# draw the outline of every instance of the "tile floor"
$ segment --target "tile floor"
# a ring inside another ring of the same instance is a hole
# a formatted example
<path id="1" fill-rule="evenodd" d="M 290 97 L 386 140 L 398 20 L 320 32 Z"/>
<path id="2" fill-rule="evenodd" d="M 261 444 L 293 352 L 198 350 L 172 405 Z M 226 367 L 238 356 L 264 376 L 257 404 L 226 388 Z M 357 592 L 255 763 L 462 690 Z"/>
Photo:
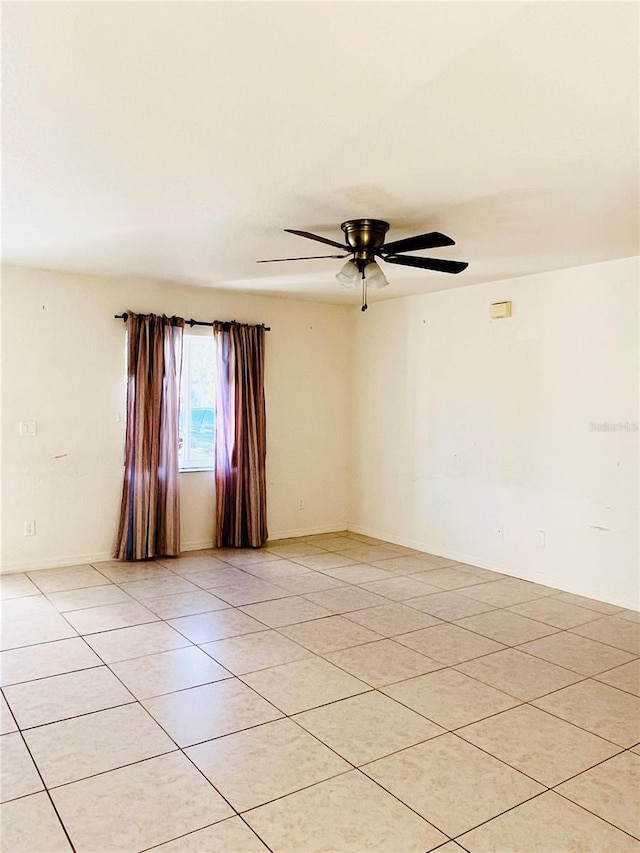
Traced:
<path id="1" fill-rule="evenodd" d="M 151 563 L 106 563 L 2 576 L 1 687 L 1 828 L 4 853 L 129 853 L 135 851 L 242 853 L 365 853 L 455 853 L 622 853 L 640 850 L 640 623 L 635 612 L 347 532 L 271 543 L 260 551 L 219 549 Z"/>

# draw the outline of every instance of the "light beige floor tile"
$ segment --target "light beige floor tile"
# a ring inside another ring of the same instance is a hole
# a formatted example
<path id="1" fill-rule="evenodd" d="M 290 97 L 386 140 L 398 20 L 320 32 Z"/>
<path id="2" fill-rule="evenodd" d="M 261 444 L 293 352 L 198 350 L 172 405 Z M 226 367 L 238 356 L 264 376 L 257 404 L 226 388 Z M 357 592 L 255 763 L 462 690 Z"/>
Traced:
<path id="1" fill-rule="evenodd" d="M 506 610 L 494 610 L 489 612 L 456 620 L 456 624 L 507 645 L 516 645 L 557 632 L 553 627 L 516 614 Z"/>
<path id="2" fill-rule="evenodd" d="M 0 736 L 0 802 L 5 802 L 44 790 L 44 786 L 20 733 L 14 732 Z"/>
<path id="3" fill-rule="evenodd" d="M 48 788 L 61 785 L 175 750 L 175 744 L 139 704 L 130 704 L 30 729 L 25 731 L 24 736 L 36 764 Z"/>
<path id="4" fill-rule="evenodd" d="M 640 699 L 629 694 L 592 680 L 586 680 L 534 701 L 534 705 L 612 742 L 624 747 L 635 745 L 640 741 Z"/>
<path id="5" fill-rule="evenodd" d="M 195 592 L 189 592 L 149 599 L 145 599 L 144 606 L 163 619 L 169 619 L 209 612 L 229 608 L 228 604 L 207 591 L 199 589 Z"/>
<path id="6" fill-rule="evenodd" d="M 455 562 L 451 565 L 460 571 L 476 576 L 477 578 L 489 580 L 500 580 L 510 576 L 503 573 L 460 562 Z"/>
<path id="7" fill-rule="evenodd" d="M 106 585 L 85 588 L 63 592 L 49 593 L 48 598 L 58 611 L 62 613 L 93 607 L 128 602 L 132 600 L 121 588 L 112 583 L 108 583 L 107 578 L 103 578 Z"/>
<path id="8" fill-rule="evenodd" d="M 204 643 L 225 638 L 264 630 L 264 625 L 249 616 L 235 609 L 226 609 L 168 620 L 170 625 L 194 643 Z"/>
<path id="9" fill-rule="evenodd" d="M 311 651 L 273 630 L 268 630 L 225 639 L 201 645 L 201 649 L 236 675 L 240 675 L 250 672 L 290 662 L 311 656 Z"/>
<path id="10" fill-rule="evenodd" d="M 545 597 L 513 606 L 509 609 L 513 612 L 553 626 L 562 629 L 568 629 L 600 618 L 599 614 L 591 610 L 573 605 L 559 600 L 555 597 Z"/>
<path id="11" fill-rule="evenodd" d="M 539 697 L 580 680 L 580 676 L 563 668 L 513 649 L 506 650 L 456 665 L 455 669 L 524 701 Z"/>
<path id="12" fill-rule="evenodd" d="M 356 541 L 365 541 L 363 540 L 355 540 L 353 537 L 342 532 L 342 533 L 312 535 L 305 537 L 301 537 L 300 541 L 311 543 L 329 552 L 336 552 L 348 547 L 352 547 Z"/>
<path id="13" fill-rule="evenodd" d="M 339 552 L 340 555 L 349 557 L 361 563 L 370 563 L 379 561 L 401 555 L 392 545 L 368 545 L 364 543 L 353 543 L 350 547 L 343 549 Z"/>
<path id="14" fill-rule="evenodd" d="M 281 559 L 276 562 L 262 563 L 245 567 L 244 571 L 252 577 L 281 586 L 281 582 L 287 578 L 294 577 L 307 573 L 310 570 L 296 562 L 288 560 Z"/>
<path id="15" fill-rule="evenodd" d="M 181 747 L 188 746 L 277 719 L 282 716 L 280 711 L 236 678 L 221 681 L 145 700 L 142 704 Z"/>
<path id="16" fill-rule="evenodd" d="M 512 576 L 503 576 L 504 583 L 514 589 L 521 589 L 530 592 L 534 592 L 541 597 L 555 596 L 560 592 L 557 588 Z"/>
<path id="17" fill-rule="evenodd" d="M 105 665 L 94 668 L 54 676 L 7 687 L 5 693 L 17 720 L 22 729 L 45 724 L 129 703 L 135 700 L 130 693 Z"/>
<path id="18" fill-rule="evenodd" d="M 158 621 L 158 616 L 136 601 L 131 600 L 127 602 L 72 611 L 65 614 L 67 620 L 83 636 L 100 632 Z"/>
<path id="19" fill-rule="evenodd" d="M 507 578 L 500 580 L 487 582 L 474 586 L 465 587 L 461 594 L 497 607 L 507 607 L 542 597 L 548 593 L 541 593 L 537 585 L 523 581 L 513 582 L 519 579 Z"/>
<path id="20" fill-rule="evenodd" d="M 279 720 L 204 743 L 186 750 L 187 754 L 217 789 L 237 811 L 245 811 L 350 770 L 352 766 L 290 720 Z"/>
<path id="21" fill-rule="evenodd" d="M 597 674 L 632 660 L 633 656 L 629 653 L 577 635 L 572 632 L 563 632 L 520 645 L 520 649 L 527 653 L 559 665 L 586 676 Z"/>
<path id="22" fill-rule="evenodd" d="M 331 615 L 331 611 L 326 608 L 304 598 L 296 596 L 292 596 L 287 598 L 245 606 L 240 609 L 249 616 L 253 617 L 261 623 L 260 628 L 266 626 L 275 628 L 319 618 Z"/>
<path id="23" fill-rule="evenodd" d="M 319 571 L 325 571 L 339 567 L 352 565 L 357 563 L 357 560 L 349 557 L 344 557 L 338 554 L 325 551 L 321 553 L 293 558 L 295 562 L 308 569 Z"/>
<path id="24" fill-rule="evenodd" d="M 0 611 L 1 621 L 3 625 L 14 621 L 31 620 L 36 621 L 42 617 L 50 615 L 56 615 L 59 613 L 44 594 L 2 600 L 0 606 Z"/>
<path id="25" fill-rule="evenodd" d="M 155 562 L 169 569 L 174 573 L 182 576 L 187 572 L 219 568 L 227 568 L 229 564 L 207 552 L 208 551 L 201 551 L 184 552 L 179 558 L 167 557 L 161 557 Z"/>
<path id="26" fill-rule="evenodd" d="M 0 825 L 2 829 L 2 844 L 7 853 L 72 853 L 72 849 L 48 796 L 43 793 L 38 793 L 0 805 Z"/>
<path id="27" fill-rule="evenodd" d="M 278 556 L 265 550 L 243 549 L 233 549 L 234 553 L 224 555 L 224 561 L 237 568 L 242 568 L 281 560 Z"/>
<path id="28" fill-rule="evenodd" d="M 12 732 L 17 731 L 17 725 L 13 716 L 3 696 L 0 694 L 0 736 Z"/>
<path id="29" fill-rule="evenodd" d="M 602 642 L 631 653 L 636 656 L 640 655 L 640 623 L 633 622 L 613 615 L 572 629 L 574 633 Z"/>
<path id="30" fill-rule="evenodd" d="M 279 585 L 290 592 L 299 595 L 326 589 L 342 587 L 346 585 L 344 582 L 325 574 L 314 571 L 305 571 L 304 573 L 279 579 Z"/>
<path id="31" fill-rule="evenodd" d="M 455 729 L 505 710 L 518 704 L 517 700 L 497 690 L 463 674 L 450 669 L 444 669 L 397 684 L 382 688 L 382 692 L 421 714 L 446 729 Z"/>
<path id="32" fill-rule="evenodd" d="M 639 853 L 640 844 L 615 828 L 552 792 L 548 792 L 527 802 L 462 836 L 458 841 L 471 853 L 570 853 Z"/>
<path id="33" fill-rule="evenodd" d="M 16 573 L 14 574 L 5 574 L 0 576 L 0 600 L 6 600 L 20 597 L 40 594 L 40 591 L 24 573 Z"/>
<path id="34" fill-rule="evenodd" d="M 430 615 L 419 611 L 410 606 L 400 603 L 393 602 L 374 607 L 349 612 L 346 616 L 349 620 L 368 628 L 385 637 L 391 637 L 417 630 L 433 625 L 440 624 L 440 620 Z"/>
<path id="35" fill-rule="evenodd" d="M 34 571 L 26 573 L 32 582 L 44 593 L 49 593 L 95 586 L 105 585 L 105 576 L 89 565 L 77 566 Z"/>
<path id="36" fill-rule="evenodd" d="M 438 848 L 437 849 L 437 853 L 466 853 L 466 851 L 455 842 L 451 841 L 446 844 Z"/>
<path id="37" fill-rule="evenodd" d="M 327 661 L 316 656 L 252 673 L 243 676 L 243 680 L 275 706 L 288 715 L 364 692 L 370 689 L 368 685 L 339 669 Z"/>
<path id="38" fill-rule="evenodd" d="M 170 577 L 163 577 L 126 582 L 121 584 L 122 589 L 129 595 L 136 599 L 144 602 L 146 599 L 182 593 L 196 592 L 199 588 L 194 584 L 184 578 L 172 574 Z"/>
<path id="39" fill-rule="evenodd" d="M 635 754 L 640 755 L 640 745 L 637 746 L 630 749 L 632 750 L 629 750 Z"/>
<path id="40" fill-rule="evenodd" d="M 332 651 L 374 641 L 380 639 L 380 635 L 341 616 L 336 615 L 280 628 L 280 632 L 301 645 L 318 654 L 323 654 Z"/>
<path id="41" fill-rule="evenodd" d="M 154 852 L 161 853 L 204 853 L 204 851 L 215 851 L 233 853 L 264 853 L 268 850 L 249 827 L 238 817 L 232 817 L 204 829 L 182 836 L 175 840 L 153 848 Z"/>
<path id="42" fill-rule="evenodd" d="M 558 787 L 557 792 L 635 837 L 640 839 L 640 801 L 637 795 L 640 790 L 640 757 L 629 752 L 625 752 L 576 777 Z"/>
<path id="43" fill-rule="evenodd" d="M 432 593 L 439 593 L 438 587 L 432 586 L 414 576 L 410 577 L 396 575 L 388 579 L 375 581 L 362 584 L 362 588 L 383 596 L 394 601 L 403 601 L 427 596 Z M 413 607 L 413 600 L 411 604 Z"/>
<path id="44" fill-rule="evenodd" d="M 51 795 L 78 853 L 121 853 L 125 851 L 140 851 L 234 815 L 232 810 L 187 758 L 179 753 L 172 753 L 55 789 Z"/>
<path id="45" fill-rule="evenodd" d="M 396 637 L 397 641 L 446 665 L 450 665 L 474 658 L 479 657 L 504 648 L 501 644 L 487 638 L 466 630 L 455 625 L 445 624 L 434 626 Z"/>
<path id="46" fill-rule="evenodd" d="M 282 558 L 288 560 L 300 557 L 305 557 L 313 555 L 326 553 L 323 549 L 310 543 L 293 540 L 287 543 L 273 545 L 267 544 L 266 550 L 270 553 Z"/>
<path id="47" fill-rule="evenodd" d="M 508 710 L 490 718 L 458 730 L 457 734 L 487 752 L 550 788 L 619 752 L 619 747 L 536 708 L 525 705 Z"/>
<path id="48" fill-rule="evenodd" d="M 640 611 L 636 610 L 626 610 L 617 614 L 618 617 L 634 623 L 640 623 Z"/>
<path id="49" fill-rule="evenodd" d="M 148 698 L 228 678 L 232 675 L 198 647 L 186 647 L 111 664 L 112 670 L 138 699 Z"/>
<path id="50" fill-rule="evenodd" d="M 640 697 L 640 658 L 618 667 L 599 674 L 595 676 L 595 680 L 603 682 L 609 685 L 633 694 Z"/>
<path id="51" fill-rule="evenodd" d="M 154 583 L 164 580 L 170 582 L 180 577 L 157 561 L 123 562 L 115 562 L 107 566 L 103 563 L 97 564 L 101 573 L 112 582 L 122 585 L 147 581 Z"/>
<path id="52" fill-rule="evenodd" d="M 156 622 L 143 625 L 129 627 L 87 636 L 86 641 L 107 664 L 119 661 L 192 645 L 190 641 L 177 631 L 164 622 Z"/>
<path id="53" fill-rule="evenodd" d="M 419 557 L 425 568 L 429 568 L 438 569 L 458 565 L 457 561 L 447 557 L 422 552 Z"/>
<path id="54" fill-rule="evenodd" d="M 107 578 L 118 584 L 148 579 L 170 578 L 176 575 L 165 567 L 158 561 L 142 561 L 128 562 L 115 560 L 96 563 L 99 568 L 99 572 Z"/>
<path id="55" fill-rule="evenodd" d="M 610 615 L 621 612 L 624 608 L 582 596 L 567 592 L 563 592 L 553 596 L 558 600 L 586 608 L 605 615 Z"/>
<path id="56" fill-rule="evenodd" d="M 376 692 L 370 692 L 349 698 L 296 715 L 294 720 L 346 759 L 357 766 L 413 745 L 443 733 L 444 729 L 388 697 Z"/>
<path id="57" fill-rule="evenodd" d="M 456 592 L 447 591 L 434 594 L 429 594 L 422 597 L 413 598 L 407 603 L 411 606 L 446 621 L 453 621 L 469 616 L 494 610 L 494 606 L 475 601 Z"/>
<path id="58" fill-rule="evenodd" d="M 77 637 L 69 639 L 7 651 L 0 653 L 0 685 L 4 686 L 58 674 L 100 665 L 102 662 L 82 638 Z"/>
<path id="59" fill-rule="evenodd" d="M 453 561 L 448 560 L 441 558 L 434 557 L 427 560 L 426 555 L 422 556 L 415 555 L 411 556 L 397 556 L 385 559 L 376 563 L 382 568 L 395 573 L 393 574 L 412 575 L 420 572 L 424 572 L 429 568 L 433 570 L 450 565 Z"/>
<path id="60" fill-rule="evenodd" d="M 367 765 L 363 768 L 364 772 L 438 828 L 450 836 L 457 835 L 536 795 L 543 790 L 542 786 L 454 735 L 446 734 Z"/>
<path id="61" fill-rule="evenodd" d="M 2 651 L 47 643 L 67 638 L 76 637 L 77 633 L 65 618 L 56 612 L 40 617 L 35 621 L 30 618 L 12 621 L 2 625 L 0 636 L 0 647 Z"/>
<path id="62" fill-rule="evenodd" d="M 215 588 L 217 597 L 230 604 L 235 606 L 267 601 L 284 598 L 290 595 L 288 591 L 280 587 L 257 578 L 238 584 Z"/>
<path id="63" fill-rule="evenodd" d="M 369 582 L 385 580 L 394 578 L 393 573 L 372 565 L 364 564 L 355 564 L 349 566 L 331 569 L 325 569 L 325 573 L 351 584 L 365 584 Z"/>
<path id="64" fill-rule="evenodd" d="M 402 546 L 396 543 L 387 543 L 387 542 L 378 540 L 378 544 L 382 544 L 386 546 L 390 544 L 392 548 L 396 551 L 399 556 L 411 556 L 418 557 L 424 554 L 424 552 L 420 550 L 408 547 Z"/>
<path id="65" fill-rule="evenodd" d="M 454 567 L 442 568 L 444 569 L 423 571 L 416 575 L 416 577 L 441 590 L 452 590 L 476 586 L 487 582 L 467 572 L 461 571 Z"/>
<path id="66" fill-rule="evenodd" d="M 228 565 L 224 564 L 224 568 L 217 567 L 205 569 L 201 568 L 192 572 L 185 572 L 181 575 L 200 588 L 213 590 L 214 594 L 217 587 L 226 586 L 235 583 L 240 583 L 244 581 L 249 577 L 248 573 Z"/>
<path id="67" fill-rule="evenodd" d="M 373 687 L 379 687 L 411 678 L 438 669 L 442 666 L 439 662 L 389 639 L 377 641 L 324 654 L 328 660 Z"/>
<path id="68" fill-rule="evenodd" d="M 344 853 L 362 853 L 366 851 L 392 851 L 396 853 L 426 853 L 445 841 L 447 838 L 356 770 L 247 812 L 244 817 L 270 848 L 281 853 L 326 853 L 333 851 Z"/>
<path id="69" fill-rule="evenodd" d="M 332 613 L 339 614 L 389 603 L 386 599 L 367 590 L 356 587 L 348 586 L 337 589 L 329 589 L 313 593 L 308 593 L 305 597 L 310 601 Z"/>

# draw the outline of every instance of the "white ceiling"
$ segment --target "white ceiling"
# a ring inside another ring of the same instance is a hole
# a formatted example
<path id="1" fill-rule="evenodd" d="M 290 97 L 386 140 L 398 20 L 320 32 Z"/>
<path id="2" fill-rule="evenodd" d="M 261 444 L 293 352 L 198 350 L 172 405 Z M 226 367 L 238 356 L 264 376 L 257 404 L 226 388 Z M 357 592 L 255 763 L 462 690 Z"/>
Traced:
<path id="1" fill-rule="evenodd" d="M 306 230 L 339 240 L 342 220 L 374 216 L 391 222 L 388 240 L 437 229 L 453 237 L 458 245 L 425 254 L 469 261 L 469 269 L 457 277 L 386 265 L 390 285 L 377 298 L 442 289 L 638 254 L 638 4 L 612 2 L 140 2 L 7 2 L 3 4 L 3 253 L 5 262 L 88 273 L 147 276 L 197 284 L 334 301 L 354 300 L 334 279 L 342 261 L 324 260 L 255 266 L 258 259 L 323 254 L 332 248 L 283 232 L 284 227 Z"/>

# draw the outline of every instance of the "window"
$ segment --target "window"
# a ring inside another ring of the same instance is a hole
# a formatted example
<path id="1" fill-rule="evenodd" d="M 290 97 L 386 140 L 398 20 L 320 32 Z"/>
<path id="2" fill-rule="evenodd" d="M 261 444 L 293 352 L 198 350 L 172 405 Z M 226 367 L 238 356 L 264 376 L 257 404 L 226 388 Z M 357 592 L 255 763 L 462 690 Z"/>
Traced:
<path id="1" fill-rule="evenodd" d="M 205 336 L 184 334 L 183 349 L 179 426 L 180 446 L 179 463 L 180 471 L 213 470 L 214 466 L 215 392 L 215 356 L 213 336 L 209 334 Z"/>

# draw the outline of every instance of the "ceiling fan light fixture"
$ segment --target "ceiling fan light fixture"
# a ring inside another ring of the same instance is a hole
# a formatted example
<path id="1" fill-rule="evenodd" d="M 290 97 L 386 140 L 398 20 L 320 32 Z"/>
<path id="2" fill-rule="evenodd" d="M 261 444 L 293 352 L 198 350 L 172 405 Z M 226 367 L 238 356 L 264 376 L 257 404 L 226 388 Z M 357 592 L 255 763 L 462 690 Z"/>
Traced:
<path id="1" fill-rule="evenodd" d="M 337 281 L 344 287 L 349 288 L 355 287 L 358 282 L 360 275 L 358 268 L 354 260 L 348 260 L 343 266 L 336 276 Z"/>
<path id="2" fill-rule="evenodd" d="M 375 289 L 380 289 L 388 285 L 389 283 L 381 267 L 374 261 L 369 261 L 364 268 L 364 275 L 366 282 L 368 288 Z"/>

